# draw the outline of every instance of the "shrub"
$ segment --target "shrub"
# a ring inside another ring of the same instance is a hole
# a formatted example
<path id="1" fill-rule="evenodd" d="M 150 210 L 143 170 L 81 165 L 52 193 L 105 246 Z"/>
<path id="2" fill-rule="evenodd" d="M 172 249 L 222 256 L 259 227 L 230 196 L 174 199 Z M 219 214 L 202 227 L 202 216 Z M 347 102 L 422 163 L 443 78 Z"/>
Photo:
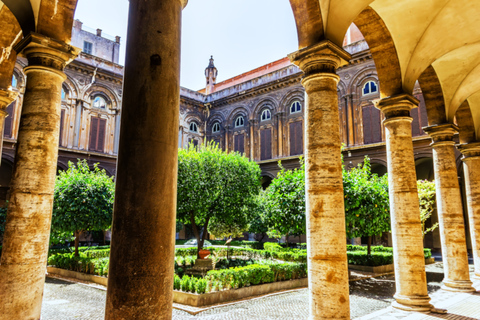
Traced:
<path id="1" fill-rule="evenodd" d="M 198 279 L 198 280 L 195 286 L 195 292 L 198 294 L 204 294 L 206 292 L 207 282 L 205 279 Z"/>
<path id="2" fill-rule="evenodd" d="M 270 251 L 282 251 L 283 249 L 278 243 L 266 242 L 263 246 L 265 250 Z"/>
<path id="3" fill-rule="evenodd" d="M 206 281 L 215 283 L 214 289 L 218 290 L 221 289 L 234 289 L 262 283 L 269 283 L 274 281 L 274 274 L 270 267 L 265 265 L 252 265 L 248 266 L 221 270 L 217 270 L 209 271 L 205 279 Z"/>
<path id="4" fill-rule="evenodd" d="M 393 254 L 388 252 L 372 252 L 371 255 L 368 255 L 366 250 L 364 251 L 353 251 L 347 252 L 348 262 L 350 264 L 356 265 L 373 266 L 378 266 L 392 264 L 393 262 Z"/>
<path id="5" fill-rule="evenodd" d="M 174 290 L 180 290 L 181 288 L 181 280 L 179 276 L 175 274 L 174 277 Z"/>
<path id="6" fill-rule="evenodd" d="M 59 254 L 53 255 L 48 258 L 48 264 L 59 268 L 90 274 L 102 276 L 107 276 L 109 263 L 109 258 L 92 258 L 88 257 L 82 252 L 78 257 L 73 253 L 69 253 Z"/>

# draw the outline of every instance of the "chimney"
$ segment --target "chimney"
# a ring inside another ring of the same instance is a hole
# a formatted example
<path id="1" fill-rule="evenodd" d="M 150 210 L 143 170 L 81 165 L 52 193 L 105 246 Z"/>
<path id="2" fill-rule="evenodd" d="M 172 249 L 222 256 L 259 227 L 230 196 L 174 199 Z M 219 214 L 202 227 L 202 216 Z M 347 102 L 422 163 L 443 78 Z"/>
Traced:
<path id="1" fill-rule="evenodd" d="M 116 43 L 120 44 L 121 37 L 120 36 L 116 36 L 115 39 L 116 39 Z"/>
<path id="2" fill-rule="evenodd" d="M 102 29 L 97 29 L 96 31 L 96 35 L 99 37 L 103 36 L 102 35 Z"/>
<path id="3" fill-rule="evenodd" d="M 80 30 L 82 30 L 83 23 L 79 20 L 77 18 L 74 22 L 74 28 Z"/>

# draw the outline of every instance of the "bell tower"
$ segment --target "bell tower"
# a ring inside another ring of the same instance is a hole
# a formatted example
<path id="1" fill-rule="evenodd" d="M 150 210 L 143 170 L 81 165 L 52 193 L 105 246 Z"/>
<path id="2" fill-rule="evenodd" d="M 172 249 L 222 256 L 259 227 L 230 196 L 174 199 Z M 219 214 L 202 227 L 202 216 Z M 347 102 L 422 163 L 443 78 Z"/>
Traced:
<path id="1" fill-rule="evenodd" d="M 213 56 L 211 56 L 208 67 L 205 69 L 206 83 L 206 93 L 207 95 L 213 93 L 216 82 L 217 74 L 218 73 L 217 69 L 214 65 L 214 61 Z"/>

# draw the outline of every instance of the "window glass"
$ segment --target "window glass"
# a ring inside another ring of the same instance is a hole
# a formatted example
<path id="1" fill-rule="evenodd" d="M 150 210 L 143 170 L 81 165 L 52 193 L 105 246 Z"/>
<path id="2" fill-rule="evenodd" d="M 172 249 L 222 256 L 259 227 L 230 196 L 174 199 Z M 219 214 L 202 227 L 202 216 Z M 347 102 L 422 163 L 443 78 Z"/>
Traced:
<path id="1" fill-rule="evenodd" d="M 262 111 L 261 117 L 261 121 L 266 121 L 271 119 L 271 113 L 269 109 L 266 109 Z"/>
<path id="2" fill-rule="evenodd" d="M 220 132 L 220 125 L 217 121 L 216 124 L 215 122 L 212 128 L 212 132 L 214 133 L 216 133 Z"/>
<path id="3" fill-rule="evenodd" d="M 190 131 L 193 132 L 197 133 L 198 131 L 198 127 L 196 123 L 195 122 L 191 122 L 193 123 L 190 123 Z"/>
<path id="4" fill-rule="evenodd" d="M 15 75 L 13 75 L 12 78 L 12 87 L 16 88 L 18 84 L 18 83 L 17 79 Z"/>
<path id="5" fill-rule="evenodd" d="M 243 127 L 244 125 L 244 120 L 243 116 L 240 116 L 236 118 L 235 123 L 235 127 Z"/>
<path id="6" fill-rule="evenodd" d="M 63 87 L 62 86 L 61 96 L 61 100 L 66 100 L 66 93 Z"/>
<path id="7" fill-rule="evenodd" d="M 92 50 L 93 44 L 90 42 L 84 41 L 84 45 L 83 50 L 84 52 L 91 55 L 92 54 Z"/>
<path id="8" fill-rule="evenodd" d="M 376 93 L 378 92 L 378 88 L 377 84 L 373 81 L 366 82 L 363 88 L 363 95 L 367 95 L 369 94 Z"/>
<path id="9" fill-rule="evenodd" d="M 290 112 L 293 113 L 301 112 L 301 109 L 302 111 L 301 103 L 297 101 L 292 103 Z"/>
<path id="10" fill-rule="evenodd" d="M 93 103 L 93 107 L 103 109 L 107 108 L 106 107 L 106 102 L 104 98 L 100 96 L 96 96 L 94 99 Z"/>

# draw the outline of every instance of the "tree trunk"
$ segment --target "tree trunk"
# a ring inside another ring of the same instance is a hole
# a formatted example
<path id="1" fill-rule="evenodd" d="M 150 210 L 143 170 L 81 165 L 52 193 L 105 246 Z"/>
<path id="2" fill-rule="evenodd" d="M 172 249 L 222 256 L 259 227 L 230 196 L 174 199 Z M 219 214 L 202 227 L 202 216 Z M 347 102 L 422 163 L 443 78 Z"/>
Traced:
<path id="1" fill-rule="evenodd" d="M 76 231 L 74 232 L 75 238 L 75 256 L 78 257 L 79 255 L 78 246 L 79 248 L 79 241 L 80 231 Z"/>
<path id="2" fill-rule="evenodd" d="M 367 247 L 367 255 L 370 256 L 371 254 L 371 250 L 372 236 L 368 236 Z"/>
<path id="3" fill-rule="evenodd" d="M 289 235 L 287 233 L 285 237 L 286 237 L 286 247 L 289 248 L 288 239 Z"/>

